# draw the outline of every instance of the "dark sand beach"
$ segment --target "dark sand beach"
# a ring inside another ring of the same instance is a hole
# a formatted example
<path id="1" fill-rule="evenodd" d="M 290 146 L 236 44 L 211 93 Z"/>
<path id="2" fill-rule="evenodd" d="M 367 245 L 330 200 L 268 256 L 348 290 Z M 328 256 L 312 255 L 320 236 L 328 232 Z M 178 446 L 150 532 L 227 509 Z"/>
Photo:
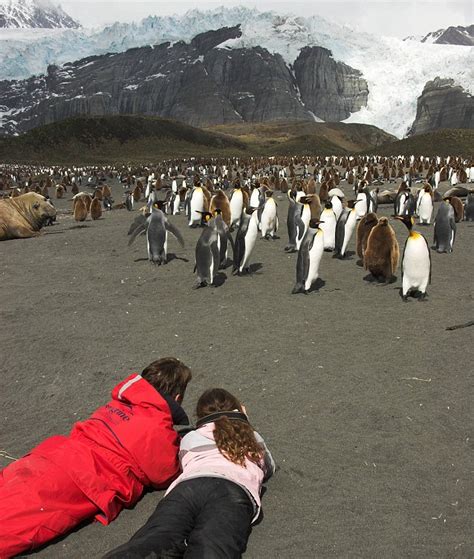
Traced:
<path id="1" fill-rule="evenodd" d="M 144 237 L 128 248 L 127 229 L 137 213 L 120 210 L 105 213 L 102 220 L 77 225 L 71 215 L 60 214 L 56 225 L 46 228 L 40 238 L 0 242 L 2 351 L 1 372 L 1 449 L 10 456 L 18 458 L 49 435 L 68 432 L 73 422 L 85 418 L 108 398 L 113 385 L 161 356 L 176 355 L 192 367 L 194 374 L 184 405 L 191 416 L 200 392 L 211 386 L 223 386 L 243 399 L 255 428 L 263 434 L 279 466 L 263 498 L 264 519 L 251 533 L 246 558 L 470 558 L 474 557 L 472 459 L 474 327 L 447 331 L 446 327 L 473 321 L 474 224 L 459 222 L 453 254 L 432 254 L 432 281 L 427 302 L 402 302 L 399 293 L 401 278 L 392 284 L 380 286 L 363 281 L 368 272 L 356 265 L 357 255 L 341 262 L 325 252 L 320 266 L 320 290 L 308 295 L 292 295 L 297 254 L 285 254 L 287 200 L 279 195 L 280 240 L 258 240 L 252 260 L 254 272 L 250 277 L 234 277 L 228 267 L 222 275 L 220 287 L 193 290 L 194 247 L 201 230 L 188 229 L 184 215 L 170 217 L 185 237 L 185 250 L 172 238 L 168 250 L 175 255 L 166 266 L 156 267 L 148 262 Z M 108 528 L 93 522 L 34 555 L 46 558 L 96 558 L 125 541 L 144 523 L 164 493 L 147 493 L 133 510 L 126 510 Z M 402 249 L 407 233 L 402 223 L 392 222 Z M 432 244 L 434 226 L 416 227 Z M 70 195 L 56 203 L 59 210 L 71 209 Z M 120 201 L 122 187 L 114 182 L 115 200 Z M 388 216 L 393 208 L 384 205 L 379 213 Z M 11 461 L 2 455 L 0 467 Z M 355 251 L 355 234 L 349 249 Z"/>

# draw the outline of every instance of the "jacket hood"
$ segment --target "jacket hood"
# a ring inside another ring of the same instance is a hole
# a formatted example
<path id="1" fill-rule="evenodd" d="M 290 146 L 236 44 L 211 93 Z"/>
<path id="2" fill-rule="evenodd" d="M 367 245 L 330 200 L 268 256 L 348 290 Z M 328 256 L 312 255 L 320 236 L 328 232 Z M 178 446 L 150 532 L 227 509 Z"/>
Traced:
<path id="1" fill-rule="evenodd" d="M 135 373 L 128 377 L 114 388 L 112 392 L 112 399 L 127 404 L 140 405 L 144 406 L 148 405 L 156 408 L 162 411 L 166 411 L 170 412 L 168 404 L 155 388 L 139 374 Z"/>

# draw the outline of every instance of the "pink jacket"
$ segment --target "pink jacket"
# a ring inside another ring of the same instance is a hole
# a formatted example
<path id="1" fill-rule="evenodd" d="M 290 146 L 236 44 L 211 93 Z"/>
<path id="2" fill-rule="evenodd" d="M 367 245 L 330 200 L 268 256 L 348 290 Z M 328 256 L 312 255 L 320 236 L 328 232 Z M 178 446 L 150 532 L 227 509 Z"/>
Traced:
<path id="1" fill-rule="evenodd" d="M 255 504 L 255 515 L 253 521 L 258 518 L 261 507 L 260 495 L 262 483 L 272 475 L 275 469 L 275 464 L 271 455 L 267 448 L 263 439 L 256 431 L 255 433 L 257 440 L 265 451 L 264 460 L 258 465 L 247 459 L 245 467 L 241 466 L 230 461 L 221 454 L 216 445 L 213 432 L 215 427 L 215 423 L 208 423 L 184 436 L 181 442 L 179 456 L 182 469 L 182 473 L 169 487 L 167 494 L 179 483 L 185 480 L 200 477 L 217 477 L 226 479 L 239 485 L 247 492 Z"/>

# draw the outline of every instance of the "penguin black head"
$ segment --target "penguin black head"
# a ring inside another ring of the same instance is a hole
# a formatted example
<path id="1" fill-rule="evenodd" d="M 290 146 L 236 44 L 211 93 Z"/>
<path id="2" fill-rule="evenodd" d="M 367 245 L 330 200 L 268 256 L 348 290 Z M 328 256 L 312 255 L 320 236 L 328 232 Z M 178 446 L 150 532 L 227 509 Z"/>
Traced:
<path id="1" fill-rule="evenodd" d="M 214 212 L 214 216 L 220 215 L 222 214 L 222 210 L 219 208 L 215 208 L 213 214 Z"/>
<path id="2" fill-rule="evenodd" d="M 156 201 L 153 205 L 153 208 L 156 209 L 163 211 L 164 211 L 165 203 L 165 201 L 159 200 L 160 201 Z"/>
<path id="3" fill-rule="evenodd" d="M 332 209 L 332 203 L 329 201 L 328 200 L 325 204 L 325 209 Z"/>
<path id="4" fill-rule="evenodd" d="M 404 216 L 395 216 L 394 219 L 398 220 L 404 223 L 408 230 L 409 231 L 411 232 L 415 219 L 411 216 L 406 215 Z"/>
<path id="5" fill-rule="evenodd" d="M 311 202 L 312 198 L 312 196 L 302 196 L 299 201 L 302 204 L 309 204 Z"/>
<path id="6" fill-rule="evenodd" d="M 203 212 L 197 211 L 197 213 L 200 213 L 202 217 L 202 222 L 204 223 L 208 223 L 212 218 L 213 217 L 211 213 L 209 212 Z"/>
<path id="7" fill-rule="evenodd" d="M 269 190 L 265 191 L 265 195 L 268 199 L 269 198 L 273 196 L 273 192 L 272 190 Z"/>

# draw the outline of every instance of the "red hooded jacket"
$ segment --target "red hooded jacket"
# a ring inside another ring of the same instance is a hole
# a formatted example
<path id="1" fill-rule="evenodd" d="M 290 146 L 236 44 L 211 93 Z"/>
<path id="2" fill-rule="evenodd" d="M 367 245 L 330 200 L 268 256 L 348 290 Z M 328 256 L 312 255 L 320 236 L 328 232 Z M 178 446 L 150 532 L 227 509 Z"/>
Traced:
<path id="1" fill-rule="evenodd" d="M 37 454 L 51 461 L 65 471 L 86 496 L 102 511 L 95 518 L 105 525 L 114 520 L 123 508 L 133 506 L 139 499 L 145 486 L 162 487 L 175 478 L 179 471 L 178 453 L 179 447 L 178 437 L 173 427 L 172 415 L 168 404 L 155 388 L 138 374 L 133 374 L 113 389 L 111 401 L 98 409 L 89 419 L 75 424 L 69 437 L 59 436 L 49 438 L 33 450 L 30 454 Z"/>

